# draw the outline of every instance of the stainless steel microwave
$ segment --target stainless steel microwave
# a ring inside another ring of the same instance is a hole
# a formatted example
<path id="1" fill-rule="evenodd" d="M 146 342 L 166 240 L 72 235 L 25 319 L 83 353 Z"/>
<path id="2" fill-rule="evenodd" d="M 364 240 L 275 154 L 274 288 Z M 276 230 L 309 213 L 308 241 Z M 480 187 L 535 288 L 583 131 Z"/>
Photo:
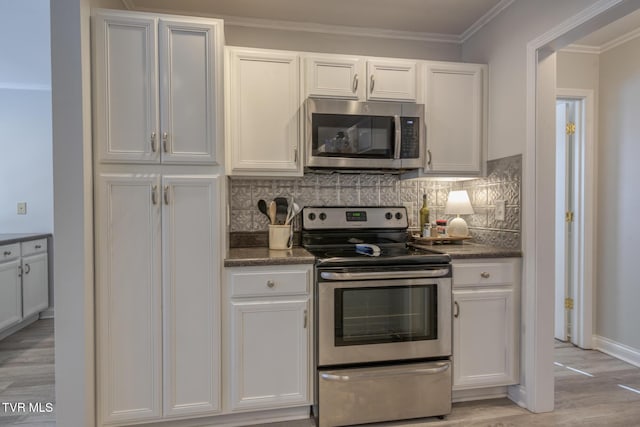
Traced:
<path id="1" fill-rule="evenodd" d="M 424 113 L 424 105 L 392 102 L 363 102 L 343 100 L 308 98 L 305 107 L 306 159 L 305 166 L 310 168 L 359 169 L 415 169 L 423 166 L 425 140 Z"/>

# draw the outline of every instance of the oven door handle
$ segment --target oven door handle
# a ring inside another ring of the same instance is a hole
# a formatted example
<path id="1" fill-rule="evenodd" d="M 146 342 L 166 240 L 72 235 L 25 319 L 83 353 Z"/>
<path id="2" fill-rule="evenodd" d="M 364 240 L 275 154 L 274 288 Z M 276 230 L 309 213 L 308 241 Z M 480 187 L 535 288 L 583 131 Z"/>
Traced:
<path id="1" fill-rule="evenodd" d="M 440 366 L 429 368 L 418 368 L 406 370 L 395 370 L 371 372 L 364 372 L 355 374 L 343 375 L 338 375 L 325 373 L 321 374 L 321 379 L 328 381 L 342 381 L 344 382 L 352 380 L 363 380 L 388 376 L 420 375 L 436 375 L 445 372 L 449 369 L 450 365 L 449 363 L 445 363 Z"/>
<path id="2" fill-rule="evenodd" d="M 346 281 L 362 279 L 374 279 L 378 280 L 389 279 L 420 278 L 425 278 L 442 277 L 446 276 L 450 271 L 446 268 L 441 269 L 426 270 L 414 271 L 380 272 L 341 273 L 335 272 L 321 272 L 320 277 L 325 280 Z"/>

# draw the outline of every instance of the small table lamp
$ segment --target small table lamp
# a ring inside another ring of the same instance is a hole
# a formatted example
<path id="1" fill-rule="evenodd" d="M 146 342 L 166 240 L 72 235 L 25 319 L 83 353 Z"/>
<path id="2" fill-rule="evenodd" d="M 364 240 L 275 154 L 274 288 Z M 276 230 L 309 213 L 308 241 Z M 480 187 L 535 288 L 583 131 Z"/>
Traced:
<path id="1" fill-rule="evenodd" d="M 445 214 L 455 214 L 458 216 L 450 221 L 447 230 L 449 236 L 454 237 L 467 237 L 469 233 L 468 227 L 466 221 L 459 215 L 465 215 L 474 213 L 468 194 L 466 190 L 461 190 L 457 191 L 450 191 L 448 197 L 445 209 Z"/>

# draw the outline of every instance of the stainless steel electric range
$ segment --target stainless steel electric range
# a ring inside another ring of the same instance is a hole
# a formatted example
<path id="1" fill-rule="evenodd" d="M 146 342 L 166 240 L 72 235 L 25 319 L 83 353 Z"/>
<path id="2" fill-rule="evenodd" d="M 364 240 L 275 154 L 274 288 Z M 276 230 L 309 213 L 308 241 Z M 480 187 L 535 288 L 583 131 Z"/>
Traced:
<path id="1" fill-rule="evenodd" d="M 405 207 L 304 207 L 303 212 L 302 245 L 316 256 L 315 276 L 316 404 L 313 409 L 320 427 L 335 426 L 444 415 L 451 412 L 451 378 L 452 316 L 451 269 L 449 256 L 428 253 L 407 245 L 407 212 Z"/>

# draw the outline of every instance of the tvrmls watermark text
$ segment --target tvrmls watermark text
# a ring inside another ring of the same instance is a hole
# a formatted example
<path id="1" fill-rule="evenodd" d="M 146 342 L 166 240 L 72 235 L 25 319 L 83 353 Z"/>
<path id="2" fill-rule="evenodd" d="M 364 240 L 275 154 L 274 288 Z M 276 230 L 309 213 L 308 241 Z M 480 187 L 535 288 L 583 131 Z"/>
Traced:
<path id="1" fill-rule="evenodd" d="M 0 402 L 0 407 L 5 413 L 16 414 L 41 414 L 52 413 L 54 410 L 54 406 L 53 402 Z"/>

